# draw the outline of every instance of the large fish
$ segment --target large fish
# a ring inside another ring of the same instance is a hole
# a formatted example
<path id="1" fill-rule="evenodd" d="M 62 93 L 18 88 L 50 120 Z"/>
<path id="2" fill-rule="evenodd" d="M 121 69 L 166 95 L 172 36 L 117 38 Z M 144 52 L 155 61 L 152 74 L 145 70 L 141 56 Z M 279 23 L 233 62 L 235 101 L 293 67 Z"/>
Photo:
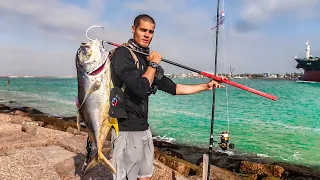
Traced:
<path id="1" fill-rule="evenodd" d="M 111 80 L 110 64 L 110 60 L 108 56 L 109 52 L 104 49 L 101 41 L 94 40 L 90 42 L 82 43 L 76 54 L 76 62 L 78 85 L 78 110 L 77 119 L 78 129 L 80 126 L 80 119 L 83 120 L 89 131 L 89 138 L 93 140 L 94 147 L 97 151 L 97 153 L 85 168 L 84 173 L 85 174 L 97 164 L 102 163 L 115 174 L 116 171 L 112 164 L 106 158 L 102 152 L 103 143 L 112 125 L 112 119 L 109 115 L 110 101 L 110 91 L 113 87 L 113 84 Z"/>

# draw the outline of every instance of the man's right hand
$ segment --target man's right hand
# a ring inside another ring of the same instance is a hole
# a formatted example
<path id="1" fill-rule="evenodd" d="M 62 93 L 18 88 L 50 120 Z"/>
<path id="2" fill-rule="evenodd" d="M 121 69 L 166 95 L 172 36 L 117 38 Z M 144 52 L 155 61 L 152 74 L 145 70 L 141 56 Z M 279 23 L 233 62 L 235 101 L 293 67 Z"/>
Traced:
<path id="1" fill-rule="evenodd" d="M 154 51 L 153 50 L 147 58 L 148 61 L 151 62 L 157 62 L 155 63 L 160 64 L 162 58 L 160 54 L 160 53 Z"/>

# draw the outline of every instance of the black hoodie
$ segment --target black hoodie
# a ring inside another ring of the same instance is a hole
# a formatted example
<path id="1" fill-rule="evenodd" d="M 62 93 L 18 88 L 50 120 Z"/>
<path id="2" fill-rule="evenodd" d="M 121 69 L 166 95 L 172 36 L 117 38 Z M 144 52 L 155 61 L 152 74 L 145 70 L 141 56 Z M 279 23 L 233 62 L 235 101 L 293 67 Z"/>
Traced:
<path id="1" fill-rule="evenodd" d="M 142 76 L 147 69 L 148 62 L 146 56 L 139 53 L 135 53 L 139 61 L 140 65 L 138 69 L 130 52 L 127 48 L 123 47 L 118 47 L 114 52 L 111 58 L 112 66 L 112 78 L 115 86 L 122 87 L 122 83 L 126 84 L 126 88 L 124 94 L 124 102 L 127 118 L 118 119 L 119 131 L 142 131 L 147 130 L 149 126 L 148 121 L 148 104 L 150 92 L 150 88 L 148 79 Z M 172 80 L 165 76 L 164 76 L 159 80 L 155 78 L 153 85 L 156 85 L 158 89 L 171 94 L 174 95 L 176 94 L 176 84 Z"/>

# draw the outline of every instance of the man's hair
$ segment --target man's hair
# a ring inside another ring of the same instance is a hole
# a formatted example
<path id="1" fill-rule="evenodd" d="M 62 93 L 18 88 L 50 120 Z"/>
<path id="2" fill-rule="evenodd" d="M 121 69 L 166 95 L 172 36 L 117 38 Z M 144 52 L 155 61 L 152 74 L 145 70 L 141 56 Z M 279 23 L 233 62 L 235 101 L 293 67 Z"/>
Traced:
<path id="1" fill-rule="evenodd" d="M 155 24 L 155 23 L 154 19 L 150 16 L 146 14 L 141 14 L 137 16 L 134 20 L 134 27 L 136 28 L 140 25 L 140 21 L 142 20 L 150 22 L 154 24 Z"/>

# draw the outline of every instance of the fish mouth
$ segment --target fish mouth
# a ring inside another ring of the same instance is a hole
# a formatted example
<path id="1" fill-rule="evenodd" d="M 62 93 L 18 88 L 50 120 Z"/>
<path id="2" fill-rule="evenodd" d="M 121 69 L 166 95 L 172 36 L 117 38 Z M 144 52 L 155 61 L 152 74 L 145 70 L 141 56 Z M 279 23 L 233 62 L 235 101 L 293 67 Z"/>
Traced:
<path id="1" fill-rule="evenodd" d="M 87 74 L 93 76 L 98 74 L 103 70 L 106 63 L 106 60 L 104 63 L 93 71 Z"/>

